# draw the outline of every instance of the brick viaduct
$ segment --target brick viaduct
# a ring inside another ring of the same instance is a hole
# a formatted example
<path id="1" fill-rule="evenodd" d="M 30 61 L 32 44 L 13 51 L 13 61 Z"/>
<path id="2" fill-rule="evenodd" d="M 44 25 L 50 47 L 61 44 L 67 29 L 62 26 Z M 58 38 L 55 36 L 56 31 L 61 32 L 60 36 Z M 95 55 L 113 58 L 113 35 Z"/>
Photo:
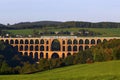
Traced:
<path id="1" fill-rule="evenodd" d="M 21 55 L 31 56 L 33 58 L 38 58 L 36 59 L 45 58 L 56 58 L 54 57 L 64 58 L 69 55 L 72 55 L 79 52 L 80 51 L 90 48 L 91 46 L 95 46 L 95 45 L 100 43 L 103 42 L 108 41 L 112 39 L 120 39 L 120 37 L 84 37 L 68 36 L 43 36 L 39 38 L 0 38 L 0 40 L 12 45 L 12 46 L 17 47 L 18 51 L 22 54 Z M 51 44 L 55 41 L 53 40 L 58 40 L 60 45 L 59 44 L 60 49 L 56 51 L 51 48 L 53 45 Z"/>

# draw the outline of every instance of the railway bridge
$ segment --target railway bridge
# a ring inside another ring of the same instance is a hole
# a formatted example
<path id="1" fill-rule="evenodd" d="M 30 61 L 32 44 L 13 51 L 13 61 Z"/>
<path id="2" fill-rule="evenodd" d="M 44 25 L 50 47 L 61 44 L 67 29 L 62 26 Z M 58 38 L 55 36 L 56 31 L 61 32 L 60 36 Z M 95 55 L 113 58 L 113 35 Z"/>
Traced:
<path id="1" fill-rule="evenodd" d="M 72 55 L 79 52 L 80 51 L 81 51 L 85 50 L 102 42 L 104 42 L 108 41 L 112 39 L 120 39 L 120 37 L 85 37 L 69 36 L 40 36 L 42 37 L 33 38 L 35 37 L 31 38 L 26 38 L 28 37 L 24 38 L 0 38 L 0 42 L 1 41 L 5 42 L 15 47 L 17 47 L 18 51 L 22 54 L 20 55 L 32 56 L 30 57 L 38 59 L 43 58 L 48 58 L 46 59 L 53 58 L 64 58 L 70 55 Z"/>

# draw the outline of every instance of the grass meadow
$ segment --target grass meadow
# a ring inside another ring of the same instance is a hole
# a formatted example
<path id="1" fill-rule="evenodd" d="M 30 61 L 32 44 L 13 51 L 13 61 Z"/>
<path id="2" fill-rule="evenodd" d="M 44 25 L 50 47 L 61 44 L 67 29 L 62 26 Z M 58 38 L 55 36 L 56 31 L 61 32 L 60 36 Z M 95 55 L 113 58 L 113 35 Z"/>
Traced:
<path id="1" fill-rule="evenodd" d="M 66 67 L 60 68 L 55 69 L 41 72 L 33 74 L 29 74 L 13 75 L 0 75 L 0 80 L 120 80 L 120 61 L 109 61 L 107 62 L 98 62 L 91 64 L 80 64 Z"/>
<path id="2" fill-rule="evenodd" d="M 65 31 L 76 32 L 82 29 L 85 29 L 95 32 L 103 34 L 98 36 L 102 37 L 100 36 L 107 37 L 105 36 L 112 37 L 120 37 L 120 28 L 63 28 L 65 29 L 59 28 L 50 28 L 48 29 L 36 29 L 39 33 L 40 32 L 52 31 L 56 32 L 57 31 Z M 32 35 L 33 34 L 33 30 L 35 29 L 22 29 L 20 30 L 6 30 L 9 32 L 16 35 L 16 34 L 27 35 Z"/>

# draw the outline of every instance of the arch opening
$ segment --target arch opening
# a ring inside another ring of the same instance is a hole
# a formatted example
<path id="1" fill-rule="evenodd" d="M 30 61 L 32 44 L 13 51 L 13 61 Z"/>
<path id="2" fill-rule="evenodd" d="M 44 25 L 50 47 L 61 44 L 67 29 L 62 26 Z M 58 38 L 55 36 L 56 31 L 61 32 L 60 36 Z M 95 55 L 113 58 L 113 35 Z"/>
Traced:
<path id="1" fill-rule="evenodd" d="M 40 46 L 40 51 L 44 51 L 44 46 L 42 46 L 44 45 Z"/>
<path id="2" fill-rule="evenodd" d="M 68 53 L 67 56 L 70 56 L 71 54 L 72 53 Z"/>
<path id="3" fill-rule="evenodd" d="M 90 48 L 89 47 L 89 46 L 85 46 L 85 50 Z"/>
<path id="4" fill-rule="evenodd" d="M 25 44 L 29 44 L 29 41 L 27 40 L 25 40 Z"/>
<path id="5" fill-rule="evenodd" d="M 44 40 L 42 38 L 40 41 L 40 44 L 44 44 Z"/>
<path id="6" fill-rule="evenodd" d="M 89 44 L 89 40 L 87 38 L 85 41 L 85 44 Z"/>
<path id="7" fill-rule="evenodd" d="M 75 39 L 73 42 L 73 44 L 78 44 L 78 41 Z"/>
<path id="8" fill-rule="evenodd" d="M 38 51 L 39 49 L 38 45 L 36 46 L 35 47 L 35 51 Z"/>
<path id="9" fill-rule="evenodd" d="M 40 58 L 44 58 L 44 53 L 42 51 L 40 54 Z"/>
<path id="10" fill-rule="evenodd" d="M 105 38 L 103 41 L 104 43 L 108 41 L 106 40 Z"/>
<path id="11" fill-rule="evenodd" d="M 73 51 L 77 51 L 77 46 L 73 46 Z"/>
<path id="12" fill-rule="evenodd" d="M 30 46 L 30 51 L 33 51 L 33 45 Z"/>
<path id="13" fill-rule="evenodd" d="M 32 40 L 30 40 L 30 44 L 34 44 L 34 41 Z"/>
<path id="14" fill-rule="evenodd" d="M 72 44 L 72 40 L 70 38 L 67 42 L 67 44 Z"/>
<path id="15" fill-rule="evenodd" d="M 66 44 L 65 43 L 64 39 L 62 44 Z"/>
<path id="16" fill-rule="evenodd" d="M 19 44 L 18 40 L 15 40 L 15 44 Z"/>
<path id="17" fill-rule="evenodd" d="M 9 44 L 9 40 L 6 40 L 5 43 Z"/>
<path id="18" fill-rule="evenodd" d="M 62 59 L 64 59 L 65 58 L 65 54 L 63 52 L 62 54 Z"/>
<path id="19" fill-rule="evenodd" d="M 38 60 L 38 52 L 35 52 L 34 56 L 35 56 L 34 58 L 37 62 Z"/>
<path id="20" fill-rule="evenodd" d="M 48 53 L 46 53 L 46 59 L 48 59 Z"/>
<path id="21" fill-rule="evenodd" d="M 23 46 L 21 44 L 20 49 L 20 51 L 23 51 Z"/>
<path id="22" fill-rule="evenodd" d="M 31 51 L 29 56 L 32 58 L 33 58 L 33 53 Z"/>
<path id="23" fill-rule="evenodd" d="M 68 46 L 68 51 L 72 51 L 72 47 L 70 46 Z"/>
<path id="24" fill-rule="evenodd" d="M 35 41 L 35 44 L 39 44 L 39 40 L 37 38 Z"/>
<path id="25" fill-rule="evenodd" d="M 97 41 L 97 44 L 101 43 L 101 40 L 99 38 Z"/>
<path id="26" fill-rule="evenodd" d="M 79 51 L 83 51 L 83 46 L 79 46 Z"/>
<path id="27" fill-rule="evenodd" d="M 95 40 L 93 38 L 91 41 L 91 44 L 95 44 Z"/>
<path id="28" fill-rule="evenodd" d="M 49 51 L 49 46 L 47 46 L 46 49 L 46 51 Z"/>
<path id="29" fill-rule="evenodd" d="M 20 40 L 20 44 L 23 44 L 24 43 L 23 40 Z"/>
<path id="30" fill-rule="evenodd" d="M 49 44 L 49 41 L 46 41 L 46 44 Z"/>
<path id="31" fill-rule="evenodd" d="M 14 40 L 10 40 L 10 44 L 14 44 Z"/>
<path id="32" fill-rule="evenodd" d="M 81 38 L 79 41 L 79 44 L 83 44 L 83 40 Z"/>
<path id="33" fill-rule="evenodd" d="M 52 41 L 51 47 L 51 51 L 60 51 L 61 50 L 60 46 L 60 42 L 56 39 Z"/>
<path id="34" fill-rule="evenodd" d="M 29 50 L 28 49 L 28 45 L 25 46 L 25 51 Z"/>
<path id="35" fill-rule="evenodd" d="M 59 58 L 59 55 L 57 53 L 53 53 L 51 57 L 53 59 Z"/>

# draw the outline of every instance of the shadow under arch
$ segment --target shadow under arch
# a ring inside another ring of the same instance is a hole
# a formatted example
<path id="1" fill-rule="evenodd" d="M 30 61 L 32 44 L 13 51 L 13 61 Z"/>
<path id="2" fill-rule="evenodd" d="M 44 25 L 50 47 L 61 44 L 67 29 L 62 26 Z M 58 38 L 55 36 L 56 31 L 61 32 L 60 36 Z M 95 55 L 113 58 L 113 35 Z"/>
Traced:
<path id="1" fill-rule="evenodd" d="M 59 58 L 59 57 L 58 53 L 53 53 L 51 57 L 53 59 Z"/>
<path id="2" fill-rule="evenodd" d="M 51 47 L 51 51 L 60 51 L 61 50 L 60 45 L 60 44 L 59 40 L 55 39 L 52 41 Z"/>

